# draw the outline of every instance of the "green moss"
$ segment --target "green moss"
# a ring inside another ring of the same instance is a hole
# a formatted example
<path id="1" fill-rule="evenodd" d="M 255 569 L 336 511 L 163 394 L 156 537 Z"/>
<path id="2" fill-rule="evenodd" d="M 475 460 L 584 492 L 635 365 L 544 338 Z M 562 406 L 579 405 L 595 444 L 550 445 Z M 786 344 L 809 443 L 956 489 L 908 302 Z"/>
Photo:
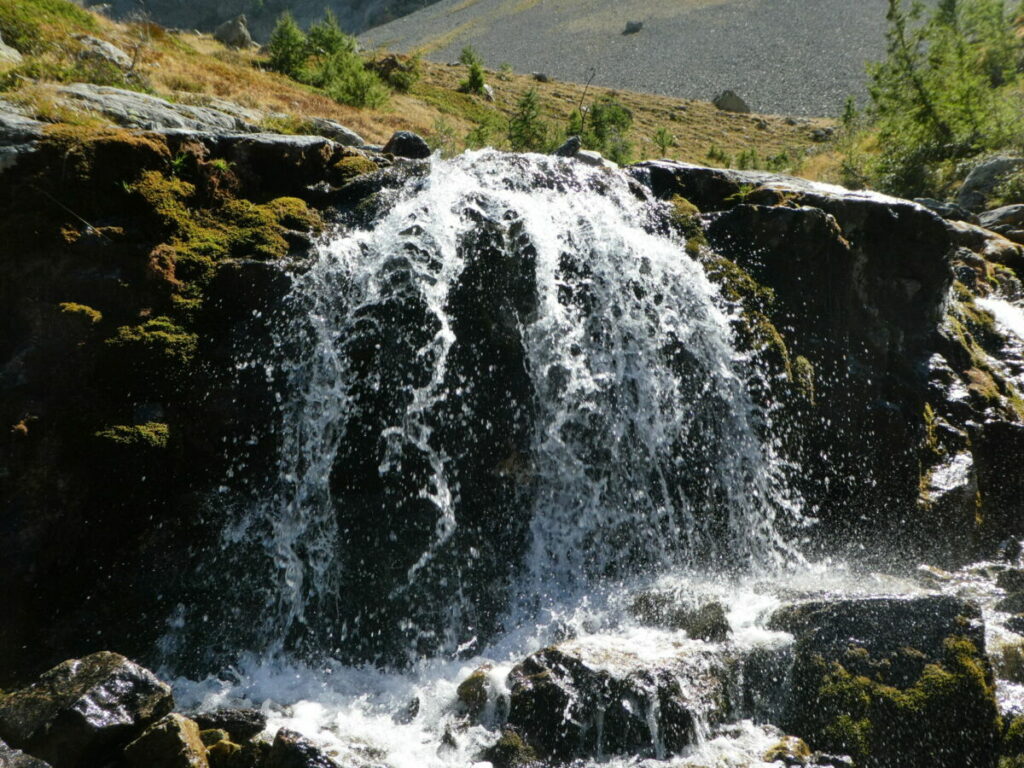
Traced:
<path id="1" fill-rule="evenodd" d="M 709 278 L 718 285 L 723 297 L 742 308 L 742 324 L 740 330 L 746 345 L 753 349 L 769 353 L 775 358 L 775 362 L 790 381 L 794 381 L 794 372 L 788 347 L 784 339 L 772 321 L 769 313 L 775 302 L 775 295 L 772 289 L 759 283 L 747 272 L 734 262 L 718 255 L 712 255 L 705 263 L 705 271 Z"/>
<path id="2" fill-rule="evenodd" d="M 813 405 L 815 401 L 815 372 L 813 364 L 805 357 L 801 355 L 797 355 L 793 360 L 792 367 L 792 379 L 799 393 L 808 401 Z"/>
<path id="3" fill-rule="evenodd" d="M 62 314 L 90 325 L 94 325 L 102 321 L 102 313 L 88 306 L 71 302 L 64 302 L 59 305 Z"/>
<path id="4" fill-rule="evenodd" d="M 497 768 L 518 768 L 522 766 L 535 765 L 538 761 L 537 756 L 534 750 L 524 742 L 521 736 L 514 731 L 506 730 L 495 744 L 484 751 L 481 758 L 490 762 Z"/>
<path id="5" fill-rule="evenodd" d="M 810 748 L 802 739 L 787 736 L 767 750 L 763 758 L 764 762 L 773 762 L 780 761 L 787 765 L 800 764 L 807 764 L 812 754 Z"/>
<path id="6" fill-rule="evenodd" d="M 105 342 L 108 347 L 123 351 L 140 361 L 148 362 L 161 369 L 167 366 L 180 367 L 190 363 L 197 350 L 198 338 L 195 334 L 187 332 L 167 317 L 156 317 L 140 325 L 120 327 L 112 338 Z"/>
<path id="7" fill-rule="evenodd" d="M 487 684 L 487 668 L 483 667 L 476 670 L 458 686 L 456 693 L 458 699 L 466 713 L 475 719 L 482 713 L 486 705 L 488 697 Z"/>
<path id="8" fill-rule="evenodd" d="M 346 183 L 358 176 L 375 172 L 379 169 L 376 163 L 366 157 L 358 155 L 344 157 L 334 164 L 334 168 L 338 173 L 341 183 Z"/>
<path id="9" fill-rule="evenodd" d="M 142 448 L 159 449 L 166 448 L 169 435 L 168 424 L 156 422 L 149 422 L 141 425 L 116 425 L 100 431 L 96 433 L 96 437 L 116 445 L 135 448 Z"/>
<path id="10" fill-rule="evenodd" d="M 878 767 L 896 764 L 910 768 L 931 768 L 935 765 L 981 765 L 994 751 L 1001 726 L 992 676 L 983 657 L 968 639 L 956 636 L 945 639 L 943 659 L 927 664 L 921 655 L 907 651 L 900 660 L 873 660 L 864 652 L 847 654 L 842 663 L 825 664 L 819 657 L 819 686 L 811 695 L 816 704 L 808 712 L 798 731 L 814 748 L 828 752 L 849 754 L 858 766 Z M 955 741 L 947 735 L 957 733 Z"/>
<path id="11" fill-rule="evenodd" d="M 695 205 L 685 198 L 679 195 L 674 195 L 668 200 L 671 208 L 670 217 L 674 226 L 686 239 L 686 250 L 693 256 L 698 255 L 701 248 L 707 245 L 706 236 L 700 218 L 700 211 Z"/>
<path id="12" fill-rule="evenodd" d="M 325 224 L 319 213 L 309 208 L 303 200 L 292 197 L 282 197 L 271 201 L 266 205 L 275 216 L 279 224 L 285 228 L 302 231 L 319 232 L 323 230 Z"/>

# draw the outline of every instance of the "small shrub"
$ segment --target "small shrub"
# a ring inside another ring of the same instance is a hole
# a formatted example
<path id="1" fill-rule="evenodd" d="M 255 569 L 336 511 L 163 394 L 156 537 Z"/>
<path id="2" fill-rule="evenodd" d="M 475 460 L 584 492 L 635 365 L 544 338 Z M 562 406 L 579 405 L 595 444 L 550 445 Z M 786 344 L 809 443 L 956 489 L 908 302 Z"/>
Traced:
<path id="1" fill-rule="evenodd" d="M 463 92 L 477 94 L 483 94 L 486 83 L 482 66 L 477 62 L 473 62 L 469 67 L 467 78 L 460 83 L 459 89 Z"/>
<path id="2" fill-rule="evenodd" d="M 667 156 L 669 148 L 677 146 L 675 136 L 670 133 L 664 126 L 660 126 L 654 134 L 652 140 L 658 148 L 659 151 L 662 156 Z"/>
<path id="3" fill-rule="evenodd" d="M 450 157 L 456 153 L 456 146 L 455 129 L 453 125 L 443 118 L 439 118 L 434 121 L 432 130 L 430 134 L 427 138 L 427 143 L 433 151 L 439 151 L 445 157 Z"/>
<path id="4" fill-rule="evenodd" d="M 268 43 L 269 63 L 270 68 L 294 78 L 299 79 L 307 57 L 307 43 L 306 36 L 296 22 L 290 12 L 285 11 L 279 18 L 275 26 Z"/>
<path id="5" fill-rule="evenodd" d="M 475 64 L 482 67 L 483 61 L 479 54 L 472 45 L 467 45 L 462 50 L 459 57 L 459 62 L 467 67 L 471 67 Z"/>
<path id="6" fill-rule="evenodd" d="M 509 121 L 508 132 L 508 138 L 511 149 L 518 152 L 529 151 L 541 151 L 547 146 L 549 129 L 547 125 L 540 117 L 540 107 L 539 96 L 535 88 L 530 88 L 517 103 L 516 110 Z"/>
<path id="7" fill-rule="evenodd" d="M 465 143 L 466 147 L 470 149 L 479 149 L 490 145 L 490 139 L 491 131 L 490 126 L 484 123 L 480 123 L 466 134 Z"/>

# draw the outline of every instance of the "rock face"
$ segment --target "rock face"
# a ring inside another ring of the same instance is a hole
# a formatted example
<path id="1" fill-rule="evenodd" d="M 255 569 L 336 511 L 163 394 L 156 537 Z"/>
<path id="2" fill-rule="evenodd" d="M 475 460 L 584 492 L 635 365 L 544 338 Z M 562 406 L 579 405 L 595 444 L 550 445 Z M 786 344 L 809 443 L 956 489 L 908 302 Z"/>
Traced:
<path id="1" fill-rule="evenodd" d="M 207 751 L 200 737 L 199 727 L 195 722 L 175 712 L 164 717 L 146 729 L 141 736 L 129 744 L 125 749 L 125 756 L 129 765 L 139 768 L 208 768 Z"/>
<path id="2" fill-rule="evenodd" d="M 967 437 L 975 422 L 1020 423 L 1014 376 L 999 372 L 1007 341 L 972 298 L 1000 280 L 1011 293 L 1017 277 L 1010 271 L 1024 264 L 1013 243 L 964 222 L 945 222 L 915 203 L 760 173 L 705 169 L 678 163 L 648 162 L 633 168 L 662 198 L 683 197 L 705 213 L 703 233 L 715 255 L 708 256 L 709 270 L 752 317 L 764 316 L 778 332 L 746 323 L 745 329 L 795 384 L 804 376 L 804 404 L 793 401 L 786 442 L 804 470 L 803 498 L 821 512 L 822 544 L 832 552 L 837 540 L 862 541 L 871 549 L 888 534 L 929 555 L 964 562 L 1012 533 L 1004 526 L 1018 508 L 993 485 L 975 487 L 980 446 Z M 954 460 L 965 451 L 972 455 L 955 494 L 950 482 L 964 464 Z M 729 288 L 743 274 L 770 293 L 757 294 L 757 288 Z M 991 262 L 1010 266 L 987 284 L 983 275 L 996 269 Z M 932 485 L 942 489 L 943 500 L 929 495 Z M 1003 443 L 1012 456 L 1020 449 Z"/>
<path id="3" fill-rule="evenodd" d="M 737 113 L 750 113 L 751 109 L 743 99 L 732 90 L 725 90 L 717 95 L 713 100 L 713 103 L 719 110 Z"/>
<path id="4" fill-rule="evenodd" d="M 984 210 L 989 197 L 997 185 L 1009 175 L 1024 168 L 1024 158 L 1004 156 L 998 156 L 979 163 L 969 174 L 957 194 L 956 204 L 969 211 L 978 212 Z"/>
<path id="5" fill-rule="evenodd" d="M 121 126 L 146 130 L 162 130 L 179 129 L 235 133 L 257 131 L 256 127 L 235 116 L 214 109 L 172 103 L 158 97 L 108 86 L 100 86 L 83 83 L 77 83 L 57 89 L 59 96 L 80 108 L 90 109 L 103 114 Z"/>
<path id="6" fill-rule="evenodd" d="M 984 631 L 978 606 L 952 597 L 936 596 L 910 599 L 876 598 L 796 605 L 782 609 L 772 618 L 773 627 L 791 632 L 797 637 L 786 729 L 804 738 L 814 749 L 853 756 L 856 765 L 921 767 L 994 766 L 998 760 L 1000 723 L 995 701 L 991 668 L 984 653 Z"/>
<path id="7" fill-rule="evenodd" d="M 246 16 L 243 14 L 231 19 L 216 27 L 213 34 L 214 38 L 229 48 L 242 49 L 252 47 L 254 42 L 249 31 Z"/>
<path id="8" fill-rule="evenodd" d="M 541 756 L 558 760 L 621 754 L 659 756 L 676 754 L 693 741 L 697 719 L 714 723 L 727 706 L 728 670 L 722 658 L 699 649 L 669 648 L 652 660 L 650 652 L 640 655 L 626 644 L 614 645 L 599 641 L 595 646 L 584 641 L 561 644 L 535 653 L 514 668 L 507 679 L 511 694 L 508 722 Z"/>
<path id="9" fill-rule="evenodd" d="M 132 57 L 119 48 L 104 40 L 87 35 L 79 35 L 75 37 L 82 47 L 78 57 L 84 60 L 90 60 L 108 63 L 122 70 L 129 70 L 133 64 Z"/>
<path id="10" fill-rule="evenodd" d="M 245 741 L 259 734 L 266 728 L 267 720 L 266 715 L 259 710 L 251 709 L 227 709 L 208 712 L 198 713 L 193 717 L 201 730 L 217 729 L 225 731 L 237 742 Z"/>
<path id="11" fill-rule="evenodd" d="M 366 143 L 362 136 L 346 127 L 336 122 L 324 118 L 316 117 L 311 117 L 309 121 L 315 133 L 330 139 L 344 146 L 362 146 Z"/>
<path id="12" fill-rule="evenodd" d="M 100 652 L 87 657 L 67 661 L 48 671 L 30 687 L 0 696 L 0 737 L 12 746 L 26 751 L 58 768 L 73 768 L 92 764 L 122 746 L 149 724 L 170 711 L 173 705 L 170 689 L 150 672 L 116 653 Z"/>

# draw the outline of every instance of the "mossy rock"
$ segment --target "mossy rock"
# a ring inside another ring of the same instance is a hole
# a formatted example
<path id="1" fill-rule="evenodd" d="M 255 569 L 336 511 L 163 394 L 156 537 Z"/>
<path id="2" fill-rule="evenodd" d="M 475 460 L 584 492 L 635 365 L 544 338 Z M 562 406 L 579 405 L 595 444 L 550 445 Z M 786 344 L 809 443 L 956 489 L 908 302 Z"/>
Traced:
<path id="1" fill-rule="evenodd" d="M 812 755 L 810 748 L 802 739 L 794 736 L 786 736 L 767 750 L 763 757 L 764 762 L 781 762 L 786 765 L 804 765 L 809 762 Z"/>
<path id="2" fill-rule="evenodd" d="M 481 755 L 481 759 L 489 762 L 496 768 L 517 768 L 539 764 L 537 754 L 522 738 L 519 734 L 511 730 L 505 730 L 496 743 L 486 749 Z"/>
<path id="3" fill-rule="evenodd" d="M 333 166 L 338 182 L 344 184 L 354 179 L 359 176 L 373 173 L 379 170 L 379 166 L 372 160 L 362 155 L 351 155 L 338 160 Z"/>
<path id="4" fill-rule="evenodd" d="M 477 669 L 466 678 L 457 688 L 456 695 L 461 707 L 473 720 L 477 720 L 485 710 L 488 699 L 489 691 L 488 673 L 491 667 L 484 666 Z"/>

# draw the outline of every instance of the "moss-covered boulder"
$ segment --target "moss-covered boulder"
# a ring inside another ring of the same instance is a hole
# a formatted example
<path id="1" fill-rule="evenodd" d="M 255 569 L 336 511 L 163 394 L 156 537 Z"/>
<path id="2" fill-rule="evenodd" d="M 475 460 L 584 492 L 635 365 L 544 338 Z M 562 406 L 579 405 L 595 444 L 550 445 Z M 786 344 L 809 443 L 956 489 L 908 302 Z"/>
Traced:
<path id="1" fill-rule="evenodd" d="M 986 656 L 980 610 L 974 604 L 951 597 L 935 596 L 909 599 L 879 598 L 815 602 L 785 608 L 774 614 L 772 626 L 792 632 L 796 639 L 790 696 L 784 728 L 804 739 L 814 750 L 851 756 L 859 768 L 938 768 L 958 766 L 994 767 L 998 759 L 1001 728 L 991 667 Z"/>
<path id="2" fill-rule="evenodd" d="M 206 747 L 200 737 L 200 730 L 195 722 L 177 713 L 167 715 L 147 728 L 141 735 L 127 746 L 124 753 L 127 763 L 134 768 L 208 768 L 207 752 Z"/>

